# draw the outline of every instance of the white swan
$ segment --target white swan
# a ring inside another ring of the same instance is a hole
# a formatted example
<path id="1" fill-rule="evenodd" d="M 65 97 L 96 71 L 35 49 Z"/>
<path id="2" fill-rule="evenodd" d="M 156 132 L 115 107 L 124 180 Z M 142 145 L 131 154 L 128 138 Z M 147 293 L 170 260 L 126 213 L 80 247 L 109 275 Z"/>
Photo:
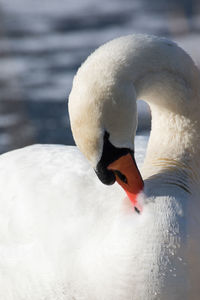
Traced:
<path id="1" fill-rule="evenodd" d="M 1 156 L 0 161 L 0 299 L 5 300 L 73 300 L 146 300 L 157 299 L 166 300 L 200 299 L 200 203 L 199 199 L 200 183 L 199 169 L 200 161 L 200 79 L 199 72 L 189 56 L 175 44 L 165 39 L 143 35 L 131 35 L 114 40 L 104 45 L 94 52 L 80 68 L 74 80 L 69 103 L 70 117 L 75 141 L 97 173 L 99 180 L 85 159 L 74 147 L 58 146 L 33 146 L 11 152 Z M 152 113 L 152 131 L 142 172 L 144 184 L 134 160 L 134 137 L 137 124 L 136 111 L 136 101 L 139 97 L 149 102 Z M 103 185 L 100 180 L 108 184 L 116 180 L 123 188 L 116 184 L 109 186 Z M 124 189 L 130 199 L 124 197 Z"/>

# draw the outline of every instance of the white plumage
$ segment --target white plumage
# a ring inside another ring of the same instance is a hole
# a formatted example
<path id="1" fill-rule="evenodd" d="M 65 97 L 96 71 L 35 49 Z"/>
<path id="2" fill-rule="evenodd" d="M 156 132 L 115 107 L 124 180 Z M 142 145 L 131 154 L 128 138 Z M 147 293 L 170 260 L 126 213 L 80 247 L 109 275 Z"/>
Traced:
<path id="1" fill-rule="evenodd" d="M 90 56 L 78 71 L 73 84 L 69 106 L 73 134 L 78 145 L 94 168 L 102 155 L 104 129 L 108 131 L 110 142 L 116 147 L 134 148 L 134 137 L 137 124 L 136 113 L 136 99 L 143 98 L 149 103 L 152 113 L 152 131 L 142 172 L 145 183 L 144 190 L 138 197 L 143 209 L 140 215 L 135 212 L 131 203 L 125 196 L 119 185 L 106 186 L 101 183 L 84 157 L 75 147 L 42 145 L 31 146 L 2 155 L 0 159 L 0 299 L 5 300 L 147 300 L 155 299 L 168 300 L 198 300 L 200 291 L 200 203 L 199 199 L 200 185 L 199 167 L 200 159 L 200 126 L 199 122 L 200 80 L 199 72 L 189 56 L 175 44 L 165 39 L 142 35 L 133 35 L 114 40 L 101 47 Z"/>

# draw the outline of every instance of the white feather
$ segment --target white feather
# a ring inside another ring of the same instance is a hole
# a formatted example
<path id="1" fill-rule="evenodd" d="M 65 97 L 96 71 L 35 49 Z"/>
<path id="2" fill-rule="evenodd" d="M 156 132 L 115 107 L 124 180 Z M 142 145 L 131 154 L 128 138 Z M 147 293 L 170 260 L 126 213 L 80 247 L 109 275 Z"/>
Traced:
<path id="1" fill-rule="evenodd" d="M 103 46 L 91 55 L 79 70 L 75 79 L 70 97 L 70 109 L 72 128 L 78 145 L 94 167 L 101 156 L 103 142 L 102 138 L 105 128 L 110 134 L 110 141 L 117 147 L 134 147 L 134 137 L 137 124 L 136 111 L 136 99 L 142 97 L 149 102 L 153 116 L 151 136 L 142 173 L 145 179 L 145 189 L 138 197 L 143 206 L 143 213 L 138 215 L 118 185 L 106 186 L 99 181 L 88 163 L 75 147 L 36 145 L 2 155 L 0 161 L 0 300 L 23 300 L 150 300 L 154 299 L 169 300 L 189 299 L 198 300 L 200 292 L 200 208 L 199 193 L 200 179 L 199 175 L 200 139 L 199 111 L 200 85 L 199 72 L 188 55 L 176 45 L 168 40 L 144 35 L 135 35 L 117 39 Z"/>

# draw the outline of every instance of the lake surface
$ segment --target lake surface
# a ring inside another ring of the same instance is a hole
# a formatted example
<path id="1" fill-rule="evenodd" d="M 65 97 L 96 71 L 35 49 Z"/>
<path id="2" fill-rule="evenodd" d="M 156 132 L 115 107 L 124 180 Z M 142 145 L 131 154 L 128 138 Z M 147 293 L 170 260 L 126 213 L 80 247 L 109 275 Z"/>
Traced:
<path id="1" fill-rule="evenodd" d="M 67 100 L 72 84 L 73 77 L 78 67 L 95 48 L 109 40 L 119 36 L 134 33 L 147 33 L 160 35 L 175 39 L 192 55 L 196 62 L 200 62 L 199 46 L 200 18 L 198 1 L 180 1 L 114 0 L 103 0 L 99 1 L 91 0 L 74 1 L 60 0 L 0 0 L 0 153 L 35 143 L 47 143 L 74 144 L 70 128 L 67 106 Z M 147 106 L 142 101 L 139 107 L 139 123 L 138 134 L 150 129 L 150 114 Z"/>

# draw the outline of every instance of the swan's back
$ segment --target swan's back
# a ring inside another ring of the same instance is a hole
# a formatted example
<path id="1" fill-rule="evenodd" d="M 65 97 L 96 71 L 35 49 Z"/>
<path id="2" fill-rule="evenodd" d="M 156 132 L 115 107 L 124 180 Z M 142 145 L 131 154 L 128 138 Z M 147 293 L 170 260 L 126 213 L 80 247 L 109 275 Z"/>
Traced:
<path id="1" fill-rule="evenodd" d="M 188 230 L 187 223 L 193 216 L 186 215 L 185 207 L 188 203 L 189 199 L 184 192 L 179 191 L 178 196 L 176 188 L 171 188 L 171 195 L 152 196 L 151 201 L 141 216 L 136 213 L 128 200 L 124 200 L 123 192 L 116 185 L 112 187 L 106 187 L 98 181 L 82 156 L 72 147 L 36 146 L 9 153 L 1 157 L 0 164 L 0 177 L 4 179 L 4 192 L 0 203 L 2 220 L 0 228 L 1 234 L 0 246 L 2 271 L 1 276 L 1 294 L 4 300 L 20 299 L 27 293 L 26 299 L 42 299 L 42 295 L 48 295 L 48 299 L 98 299 L 130 299 L 130 295 L 135 299 L 168 299 L 169 295 L 177 299 L 198 299 L 198 290 L 190 292 L 188 277 L 190 273 L 194 276 L 198 275 L 198 252 L 195 259 L 192 254 L 193 270 L 188 265 L 188 256 L 191 250 L 187 248 Z M 196 231 L 190 234 L 192 240 L 195 236 Z M 27 178 L 27 172 L 31 167 L 31 173 Z M 44 159 L 42 165 L 40 159 L 42 155 Z M 196 251 L 200 246 L 194 245 Z M 10 185 L 13 189 L 8 193 Z M 78 167 L 80 172 L 74 172 Z M 160 289 L 163 283 L 164 289 Z M 193 223 L 197 224 L 194 218 Z"/>

